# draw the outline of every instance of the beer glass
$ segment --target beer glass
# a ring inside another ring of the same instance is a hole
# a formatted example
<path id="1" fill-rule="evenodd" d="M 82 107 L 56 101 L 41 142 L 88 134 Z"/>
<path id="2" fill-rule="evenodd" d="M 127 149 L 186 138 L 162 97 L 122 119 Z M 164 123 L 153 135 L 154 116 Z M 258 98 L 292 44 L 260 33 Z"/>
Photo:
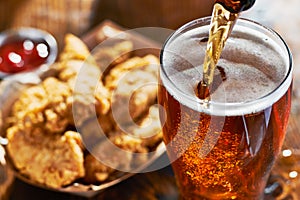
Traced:
<path id="1" fill-rule="evenodd" d="M 202 68 L 208 37 L 210 17 L 195 20 L 181 27 L 168 38 L 163 47 L 160 58 L 161 63 L 159 84 L 158 101 L 161 106 L 160 115 L 167 152 L 174 172 L 182 199 L 243 199 L 263 199 L 265 187 L 272 167 L 281 149 L 287 126 L 291 103 L 292 77 L 292 58 L 288 47 L 281 37 L 274 31 L 255 22 L 244 19 L 238 19 L 226 43 L 215 71 L 213 88 L 209 100 L 198 99 L 195 91 L 202 76 Z"/>

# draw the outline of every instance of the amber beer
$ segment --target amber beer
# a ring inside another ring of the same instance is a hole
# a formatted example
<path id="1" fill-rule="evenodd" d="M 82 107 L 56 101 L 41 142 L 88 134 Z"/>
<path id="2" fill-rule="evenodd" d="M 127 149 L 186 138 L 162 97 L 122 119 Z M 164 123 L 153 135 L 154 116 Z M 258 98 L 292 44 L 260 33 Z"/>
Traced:
<path id="1" fill-rule="evenodd" d="M 195 91 L 198 83 L 202 76 L 202 67 L 207 41 L 210 18 L 203 18 L 188 23 L 174 33 L 164 45 L 161 54 L 161 62 L 159 96 L 159 103 L 163 108 L 160 113 L 163 128 L 164 140 L 175 175 L 182 199 L 233 199 L 250 200 L 263 199 L 265 186 L 272 167 L 280 151 L 284 138 L 290 111 L 291 99 L 292 67 L 291 55 L 284 41 L 273 31 L 253 22 L 242 19 L 238 20 L 223 51 L 216 70 L 214 81 L 220 80 L 209 100 L 202 100 L 198 98 Z"/>

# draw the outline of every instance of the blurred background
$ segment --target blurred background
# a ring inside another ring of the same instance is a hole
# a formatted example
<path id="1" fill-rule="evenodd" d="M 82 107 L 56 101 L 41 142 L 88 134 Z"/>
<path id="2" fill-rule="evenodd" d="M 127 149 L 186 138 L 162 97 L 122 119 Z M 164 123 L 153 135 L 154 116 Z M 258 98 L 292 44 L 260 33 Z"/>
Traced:
<path id="1" fill-rule="evenodd" d="M 37 27 L 48 31 L 54 35 L 60 44 L 65 33 L 69 32 L 80 35 L 86 32 L 104 20 L 109 19 L 126 28 L 149 27 L 160 27 L 172 29 L 176 29 L 181 25 L 193 19 L 211 14 L 212 0 L 141 0 L 54 0 L 9 0 L 11 1 L 0 0 L 0 31 L 13 27 L 28 26 Z"/>
<path id="2" fill-rule="evenodd" d="M 109 19 L 126 28 L 153 27 L 159 27 L 171 29 L 175 29 L 187 22 L 197 18 L 210 15 L 213 4 L 213 0 L 125 0 L 8 0 L 0 0 L 0 31 L 13 27 L 26 26 L 37 27 L 48 31 L 53 34 L 61 45 L 65 33 L 69 32 L 79 36 L 87 32 L 93 27 L 100 23 L 104 20 Z M 243 16 L 252 19 L 271 27 L 281 34 L 293 51 L 295 63 L 300 63 L 298 53 L 300 46 L 300 37 L 298 37 L 300 30 L 300 14 L 298 11 L 300 4 L 300 0 L 256 0 L 255 6 L 241 15 Z"/>

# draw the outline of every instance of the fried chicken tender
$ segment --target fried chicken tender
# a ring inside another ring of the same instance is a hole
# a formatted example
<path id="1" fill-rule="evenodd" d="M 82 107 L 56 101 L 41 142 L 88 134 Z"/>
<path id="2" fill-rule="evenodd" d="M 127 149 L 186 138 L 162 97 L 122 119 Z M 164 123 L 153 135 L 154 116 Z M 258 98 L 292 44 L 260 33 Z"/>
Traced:
<path id="1" fill-rule="evenodd" d="M 62 133 L 66 128 L 72 121 L 71 105 L 69 101 L 69 97 L 71 96 L 71 91 L 68 85 L 52 77 L 49 77 L 43 81 L 40 85 L 33 86 L 26 89 L 20 94 L 20 96 L 14 104 L 12 108 L 12 117 L 9 119 L 14 123 L 20 123 L 24 124 L 25 128 L 38 127 L 44 130 L 47 134 L 54 133 Z"/>
<path id="2" fill-rule="evenodd" d="M 162 133 L 158 113 L 158 107 L 154 105 L 149 108 L 149 113 L 141 118 L 137 125 L 126 127 L 126 131 L 119 128 L 109 134 L 107 139 L 97 143 L 93 149 L 93 154 L 86 155 L 85 162 L 85 166 L 86 172 L 85 181 L 95 183 L 106 181 L 116 169 L 126 170 L 135 169 L 148 160 L 148 152 L 152 151 L 158 143 L 162 141 Z M 100 161 L 99 161 L 93 156 L 97 156 Z M 105 165 L 109 163 L 109 166 Z M 115 147 L 110 146 L 111 144 Z"/>
<path id="3" fill-rule="evenodd" d="M 90 52 L 87 46 L 83 43 L 81 39 L 74 35 L 70 33 L 69 33 L 65 35 L 64 41 L 65 45 L 63 51 L 60 55 L 60 60 L 84 60 L 90 57 Z"/>
<path id="4" fill-rule="evenodd" d="M 161 123 L 159 117 L 159 110 L 158 106 L 154 105 L 152 105 L 149 109 L 149 113 L 143 118 L 139 121 L 139 129 L 135 126 L 128 128 L 128 132 L 129 131 L 131 135 L 140 139 L 142 143 L 140 144 L 143 146 L 148 148 L 148 151 L 154 148 L 158 143 L 162 141 L 162 136 Z"/>
<path id="5" fill-rule="evenodd" d="M 85 159 L 84 166 L 86 170 L 86 175 L 85 173 L 84 181 L 88 183 L 92 183 L 96 184 L 97 183 L 106 181 L 110 176 L 110 174 L 114 172 L 115 171 L 114 169 L 107 166 L 97 160 L 93 155 L 89 154 L 85 157 Z"/>
<path id="6" fill-rule="evenodd" d="M 42 129 L 33 127 L 29 129 L 19 124 L 11 127 L 7 131 L 7 136 L 9 143 L 7 146 L 7 151 L 15 166 L 20 172 L 22 174 L 35 182 L 54 188 L 58 188 L 67 185 L 84 176 L 85 175 L 84 166 L 84 160 L 80 135 L 76 132 L 68 131 L 61 135 L 58 134 L 52 135 L 44 133 Z"/>
<path id="7" fill-rule="evenodd" d="M 133 49 L 133 43 L 128 40 L 124 40 L 126 41 L 119 42 L 112 46 L 96 48 L 93 52 L 93 56 L 103 72 L 106 70 L 111 68 L 111 66 L 114 66 L 123 62 L 128 59 Z"/>
<path id="8" fill-rule="evenodd" d="M 155 103 L 157 95 L 157 77 L 159 61 L 157 57 L 152 55 L 148 55 L 142 58 L 140 57 L 134 57 L 114 67 L 110 72 L 105 79 L 105 86 L 109 89 L 112 94 L 111 101 L 111 105 L 113 114 L 117 123 L 121 123 L 122 124 L 137 120 L 139 116 L 148 111 L 150 106 Z"/>
<path id="9" fill-rule="evenodd" d="M 118 85 L 119 80 L 121 79 L 124 74 L 131 70 L 149 65 L 150 63 L 148 59 L 146 58 L 151 58 L 149 57 L 153 55 L 148 55 L 148 57 L 144 57 L 147 59 L 145 59 L 136 56 L 129 59 L 117 65 L 112 69 L 111 69 L 109 73 L 105 78 L 105 82 L 104 80 L 105 86 L 111 90 L 115 89 Z"/>
<path id="10" fill-rule="evenodd" d="M 125 150 L 130 150 L 133 152 L 145 152 L 141 150 L 146 148 L 148 152 L 154 147 L 162 140 L 162 133 L 160 121 L 159 116 L 159 111 L 158 106 L 154 105 L 149 107 L 149 112 L 138 119 L 137 123 L 131 124 L 127 126 L 117 127 L 117 131 L 113 132 L 108 135 L 113 142 L 115 144 Z M 122 138 L 124 134 L 127 137 Z M 129 138 L 132 138 L 131 142 Z"/>
<path id="11" fill-rule="evenodd" d="M 92 150 L 92 154 L 90 154 L 85 158 L 86 162 L 85 163 L 86 175 L 84 179 L 93 183 L 97 183 L 105 181 L 109 178 L 113 178 L 110 175 L 118 170 L 125 171 L 131 171 L 131 162 L 134 154 L 130 151 L 122 151 L 121 148 L 114 144 L 108 139 L 105 139 L 95 145 Z M 121 139 L 120 137 L 117 138 Z"/>
<path id="12" fill-rule="evenodd" d="M 91 55 L 87 47 L 80 39 L 75 36 L 71 34 L 67 34 L 65 38 L 65 47 L 59 60 L 60 64 L 59 68 L 60 72 L 58 76 L 60 80 L 68 83 L 72 91 L 72 99 L 74 107 L 76 121 L 79 126 L 92 115 L 97 114 L 95 115 L 103 114 L 107 113 L 110 107 L 110 103 L 108 99 L 109 95 L 108 91 L 103 85 L 101 78 L 101 71 L 95 60 Z M 94 107 L 96 107 L 96 113 L 94 113 Z"/>

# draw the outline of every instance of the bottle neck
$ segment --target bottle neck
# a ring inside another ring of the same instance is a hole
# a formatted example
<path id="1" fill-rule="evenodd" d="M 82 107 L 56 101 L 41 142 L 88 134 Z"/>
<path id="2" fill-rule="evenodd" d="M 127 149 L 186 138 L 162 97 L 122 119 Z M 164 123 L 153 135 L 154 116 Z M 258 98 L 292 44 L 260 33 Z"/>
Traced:
<path id="1" fill-rule="evenodd" d="M 255 2 L 255 0 L 215 0 L 215 3 L 217 3 L 221 4 L 224 8 L 233 13 L 239 13 L 239 12 L 247 10 L 253 6 Z"/>

